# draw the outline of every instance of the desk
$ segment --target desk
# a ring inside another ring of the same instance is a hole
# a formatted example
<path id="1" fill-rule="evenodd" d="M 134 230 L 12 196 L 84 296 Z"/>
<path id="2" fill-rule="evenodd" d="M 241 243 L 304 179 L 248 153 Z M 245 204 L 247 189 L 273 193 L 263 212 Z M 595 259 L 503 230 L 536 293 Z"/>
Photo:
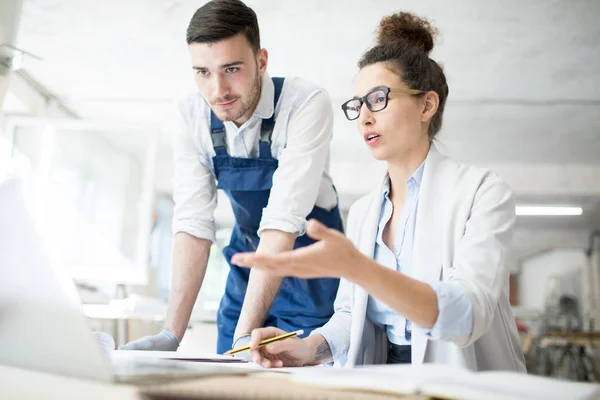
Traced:
<path id="1" fill-rule="evenodd" d="M 292 382 L 287 379 L 287 374 L 271 372 L 257 373 L 246 376 L 226 376 L 199 378 L 159 385 L 138 387 L 127 385 L 106 384 L 3 366 L 0 366 L 0 399 L 18 400 L 23 399 L 81 399 L 98 400 L 102 399 L 119 400 L 216 399 L 274 399 L 299 400 L 311 399 L 354 400 L 374 400 L 417 399 L 413 397 L 368 392 L 331 390 L 312 387 Z"/>
<path id="2" fill-rule="evenodd" d="M 575 379 L 581 381 L 592 381 L 599 382 L 600 378 L 596 366 L 596 360 L 588 354 L 588 347 L 597 348 L 600 344 L 600 332 L 563 331 L 553 330 L 545 333 L 540 337 L 538 343 L 533 359 L 536 372 L 541 375 L 550 376 L 555 376 L 568 379 Z"/>
<path id="3" fill-rule="evenodd" d="M 62 399 L 115 400 L 142 400 L 147 399 L 137 388 L 123 385 L 113 385 L 38 372 L 0 365 L 0 399 L 13 400 L 27 399 L 46 400 Z"/>
<path id="4" fill-rule="evenodd" d="M 584 346 L 591 345 L 596 347 L 600 345 L 600 332 L 591 332 L 569 331 L 557 331 L 547 331 L 540 339 L 540 347 L 546 347 L 552 345 L 571 345 Z"/>
<path id="5" fill-rule="evenodd" d="M 0 399 L 61 399 L 159 400 L 234 399 L 300 400 L 313 399 L 352 400 L 392 400 L 396 399 L 427 400 L 427 396 L 417 396 L 368 391 L 359 388 L 342 390 L 320 386 L 311 386 L 299 380 L 288 379 L 293 375 L 265 370 L 256 371 L 245 376 L 235 375 L 213 375 L 202 378 L 193 378 L 160 384 L 157 382 L 140 386 L 107 384 L 81 380 L 8 367 L 0 366 Z M 432 392 L 447 394 L 442 398 L 452 398 L 450 393 L 457 397 L 474 400 L 485 399 L 552 399 L 556 400 L 573 399 L 585 400 L 600 398 L 600 385 L 574 383 L 537 377 L 527 377 L 522 374 L 514 374 L 513 379 L 519 377 L 516 385 L 507 385 L 513 389 L 507 388 L 506 373 L 500 373 L 496 379 L 489 380 L 484 375 L 479 383 L 472 385 L 475 376 L 462 376 L 468 380 L 458 378 L 454 383 L 450 380 L 445 387 L 433 387 L 438 383 L 439 375 L 429 388 Z M 360 386 L 377 388 L 384 391 L 382 386 L 376 384 Z M 471 390 L 462 390 L 465 386 Z"/>
<path id="6" fill-rule="evenodd" d="M 153 387 L 141 388 L 141 392 L 146 394 L 150 400 L 184 399 L 188 400 L 193 399 L 235 399 L 290 400 L 325 399 L 330 400 L 395 400 L 399 399 L 426 400 L 422 397 L 407 396 L 360 391 L 333 390 L 308 386 L 288 380 L 286 374 L 268 372 L 242 376 L 214 377 Z"/>

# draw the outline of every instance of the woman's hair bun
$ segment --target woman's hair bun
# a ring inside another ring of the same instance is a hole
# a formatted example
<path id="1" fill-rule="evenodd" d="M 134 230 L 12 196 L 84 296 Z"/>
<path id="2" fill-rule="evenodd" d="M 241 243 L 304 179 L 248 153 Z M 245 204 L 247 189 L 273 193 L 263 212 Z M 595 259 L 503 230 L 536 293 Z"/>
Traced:
<path id="1" fill-rule="evenodd" d="M 431 25 L 429 21 L 407 12 L 401 12 L 384 17 L 381 21 L 379 25 L 377 40 L 379 45 L 390 44 L 399 42 L 409 46 L 417 48 L 428 54 L 430 53 L 434 46 L 434 40 L 438 33 L 437 29 Z"/>

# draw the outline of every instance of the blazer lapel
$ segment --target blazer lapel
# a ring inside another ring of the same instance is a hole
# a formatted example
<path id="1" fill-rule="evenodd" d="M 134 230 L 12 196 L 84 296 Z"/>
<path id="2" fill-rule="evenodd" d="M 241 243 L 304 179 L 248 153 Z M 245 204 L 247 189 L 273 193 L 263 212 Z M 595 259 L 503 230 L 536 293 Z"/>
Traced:
<path id="1" fill-rule="evenodd" d="M 382 182 L 377 191 L 372 194 L 364 210 L 364 217 L 361 224 L 358 227 L 358 232 L 355 233 L 357 240 L 355 244 L 360 251 L 368 257 L 373 258 L 374 254 L 375 242 L 378 226 L 381 207 L 381 198 L 384 180 Z M 368 294 L 363 288 L 358 285 L 354 285 L 354 290 L 352 310 L 352 315 L 351 338 L 348 356 L 348 367 L 356 365 L 361 348 L 363 333 L 367 311 L 368 299 Z"/>
<path id="2" fill-rule="evenodd" d="M 445 226 L 444 220 L 445 212 L 444 208 L 448 194 L 454 183 L 454 178 L 456 169 L 454 164 L 438 152 L 434 144 L 432 144 L 425 165 L 419 196 L 412 261 L 413 278 L 426 282 L 440 281 L 442 270 L 442 260 Z M 422 335 L 413 335 L 412 364 L 422 364 L 428 339 Z"/>

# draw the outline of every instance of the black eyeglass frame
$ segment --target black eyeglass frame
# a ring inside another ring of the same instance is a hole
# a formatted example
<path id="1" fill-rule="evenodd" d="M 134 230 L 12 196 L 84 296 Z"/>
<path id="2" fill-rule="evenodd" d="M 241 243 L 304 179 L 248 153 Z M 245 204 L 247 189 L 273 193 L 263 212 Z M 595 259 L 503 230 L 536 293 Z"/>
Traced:
<path id="1" fill-rule="evenodd" d="M 383 110 L 387 107 L 390 93 L 399 93 L 403 94 L 416 95 L 425 93 L 425 91 L 415 89 L 401 88 L 397 88 L 381 87 L 373 90 L 368 93 L 364 96 L 357 98 L 353 98 L 343 103 L 341 107 L 346 117 L 349 121 L 356 120 L 360 115 L 360 110 L 362 109 L 362 105 L 366 104 L 369 111 L 374 112 L 378 112 Z M 385 103 L 381 109 L 373 110 L 372 105 L 368 100 L 368 96 L 379 91 L 383 91 L 385 95 Z M 351 119 L 348 114 L 348 103 L 358 100 L 360 103 L 357 116 Z"/>

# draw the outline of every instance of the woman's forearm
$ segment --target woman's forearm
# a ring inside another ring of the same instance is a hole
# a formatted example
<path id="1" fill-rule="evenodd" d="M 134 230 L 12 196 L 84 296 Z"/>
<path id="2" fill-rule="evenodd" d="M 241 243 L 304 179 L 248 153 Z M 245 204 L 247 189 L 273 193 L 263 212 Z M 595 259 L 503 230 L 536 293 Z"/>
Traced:
<path id="1" fill-rule="evenodd" d="M 362 287 L 372 296 L 376 298 L 412 322 L 423 328 L 429 329 L 433 327 L 438 317 L 437 295 L 429 285 L 399 272 L 385 267 L 365 256 L 357 260 L 356 267 L 350 268 L 346 278 Z"/>

